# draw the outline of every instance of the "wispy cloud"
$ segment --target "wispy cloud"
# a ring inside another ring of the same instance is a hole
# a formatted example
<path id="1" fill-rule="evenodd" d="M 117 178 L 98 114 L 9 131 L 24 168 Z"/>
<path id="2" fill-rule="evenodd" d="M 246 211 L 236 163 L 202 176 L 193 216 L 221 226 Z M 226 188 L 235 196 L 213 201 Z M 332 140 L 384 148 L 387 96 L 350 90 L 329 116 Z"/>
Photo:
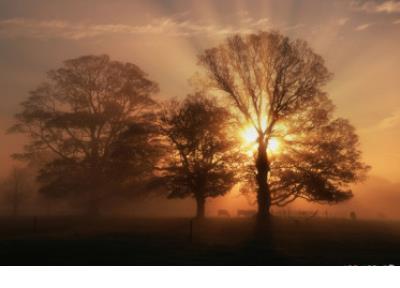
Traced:
<path id="1" fill-rule="evenodd" d="M 44 38 L 57 38 L 78 39 L 92 37 L 102 33 L 93 26 L 91 27 L 80 24 L 74 24 L 60 20 L 42 20 L 19 18 L 13 18 L 1 21 L 0 22 L 0 36 L 7 37 L 21 37 Z"/>
<path id="2" fill-rule="evenodd" d="M 349 20 L 349 18 L 341 18 L 337 20 L 337 25 L 342 26 L 344 26 Z"/>
<path id="3" fill-rule="evenodd" d="M 396 127 L 400 125 L 400 109 L 398 109 L 395 111 L 389 116 L 383 119 L 379 122 L 378 127 L 382 129 L 387 129 Z"/>
<path id="4" fill-rule="evenodd" d="M 293 30 L 297 30 L 301 28 L 305 27 L 305 24 L 300 23 L 295 25 L 285 27 L 281 30 L 288 31 Z"/>
<path id="5" fill-rule="evenodd" d="M 376 124 L 367 128 L 362 130 L 361 132 L 365 132 L 369 133 L 371 132 L 382 131 L 395 128 L 400 128 L 400 108 L 399 108 L 393 112 L 388 116 L 382 119 Z"/>
<path id="6" fill-rule="evenodd" d="M 400 1 L 395 0 L 391 0 L 379 1 L 367 0 L 369 1 L 354 1 L 350 4 L 354 10 L 367 12 L 370 13 L 389 13 L 387 14 L 396 13 L 400 13 Z"/>
<path id="7" fill-rule="evenodd" d="M 111 34 L 155 35 L 174 36 L 190 36 L 202 34 L 215 34 L 219 35 L 237 33 L 246 33 L 259 30 L 270 29 L 269 20 L 266 18 L 261 18 L 255 19 L 247 16 L 237 25 L 218 25 L 210 23 L 200 22 L 185 19 L 185 14 L 181 14 L 168 17 L 158 18 L 147 24 L 137 25 L 119 24 L 121 23 L 94 24 L 76 23 L 60 20 L 43 20 L 20 18 L 14 18 L 0 21 L 0 36 L 9 37 L 57 38 L 74 39 L 76 40 Z"/>
<path id="8" fill-rule="evenodd" d="M 367 29 L 373 25 L 374 24 L 368 23 L 364 23 L 366 24 L 362 24 L 356 27 L 355 28 L 356 31 L 363 31 Z"/>
<path id="9" fill-rule="evenodd" d="M 246 17 L 250 14 L 249 11 L 245 10 L 241 10 L 237 12 L 236 15 L 243 18 L 244 17 Z"/>

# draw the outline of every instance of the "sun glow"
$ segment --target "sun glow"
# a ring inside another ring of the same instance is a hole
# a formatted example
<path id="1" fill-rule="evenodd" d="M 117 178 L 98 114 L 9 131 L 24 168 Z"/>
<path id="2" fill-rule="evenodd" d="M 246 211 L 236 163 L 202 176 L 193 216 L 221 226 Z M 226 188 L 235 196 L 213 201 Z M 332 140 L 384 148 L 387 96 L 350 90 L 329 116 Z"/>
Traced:
<path id="1" fill-rule="evenodd" d="M 280 141 L 276 138 L 271 138 L 268 143 L 268 149 L 272 154 L 276 154 L 280 152 Z"/>
<path id="2" fill-rule="evenodd" d="M 246 152 L 249 156 L 254 155 L 254 154 L 257 150 L 258 145 L 257 144 L 258 134 L 255 128 L 251 126 L 248 126 L 241 132 L 241 136 L 243 140 L 244 145 Z M 268 140 L 268 145 L 267 149 L 270 154 L 277 154 L 280 152 L 281 144 L 278 138 L 272 138 Z"/>
<path id="3" fill-rule="evenodd" d="M 251 144 L 256 142 L 258 137 L 258 134 L 255 128 L 251 126 L 248 126 L 248 127 L 244 129 L 242 133 L 242 137 L 246 145 L 247 144 Z"/>

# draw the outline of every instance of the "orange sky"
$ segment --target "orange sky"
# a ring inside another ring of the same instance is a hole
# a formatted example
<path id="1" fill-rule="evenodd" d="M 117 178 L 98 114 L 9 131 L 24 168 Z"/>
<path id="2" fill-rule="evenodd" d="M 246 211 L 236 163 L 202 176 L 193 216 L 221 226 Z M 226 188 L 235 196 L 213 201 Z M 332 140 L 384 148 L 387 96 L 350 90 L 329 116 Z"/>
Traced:
<path id="1" fill-rule="evenodd" d="M 196 55 L 205 48 L 215 45 L 229 33 L 276 29 L 290 36 L 306 39 L 315 50 L 325 58 L 327 65 L 336 76 L 326 88 L 337 107 L 337 115 L 349 118 L 358 130 L 364 153 L 364 160 L 372 167 L 370 180 L 356 189 L 358 198 L 367 200 L 364 192 L 383 180 L 397 198 L 400 179 L 400 75 L 400 2 L 392 0 L 369 1 L 281 1 L 170 1 L 166 0 L 152 1 L 44 1 L 2 0 L 0 6 L 0 130 L 4 131 L 12 122 L 12 114 L 17 111 L 19 102 L 27 97 L 27 93 L 43 80 L 46 71 L 59 66 L 62 60 L 86 54 L 108 53 L 114 59 L 133 62 L 149 73 L 150 77 L 159 83 L 161 88 L 160 99 L 168 97 L 181 97 L 190 91 L 188 80 L 196 70 Z M 6 176 L 12 164 L 8 155 L 21 149 L 24 138 L 16 135 L 6 135 L 2 132 L 0 136 L 0 177 Z"/>

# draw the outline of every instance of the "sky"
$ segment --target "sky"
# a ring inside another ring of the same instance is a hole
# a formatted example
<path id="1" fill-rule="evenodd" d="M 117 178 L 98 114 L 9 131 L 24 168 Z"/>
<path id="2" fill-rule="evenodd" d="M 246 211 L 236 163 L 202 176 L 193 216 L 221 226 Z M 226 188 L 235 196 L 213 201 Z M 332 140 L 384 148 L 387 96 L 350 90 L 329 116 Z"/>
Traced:
<path id="1" fill-rule="evenodd" d="M 244 1 L 203 0 L 191 1 L 165 0 L 151 1 L 91 0 L 81 1 L 35 0 L 0 0 L 0 178 L 6 176 L 13 164 L 9 155 L 22 149 L 25 138 L 19 135 L 8 135 L 4 132 L 12 123 L 13 114 L 17 112 L 19 103 L 27 97 L 28 91 L 33 89 L 45 79 L 46 71 L 60 66 L 64 60 L 90 54 L 109 54 L 112 59 L 135 63 L 148 73 L 151 79 L 159 83 L 161 89 L 157 98 L 182 97 L 191 92 L 189 80 L 198 69 L 196 56 L 204 49 L 218 44 L 227 36 L 233 33 L 248 33 L 263 30 L 275 29 L 291 37 L 306 39 L 315 52 L 323 56 L 330 71 L 334 73 L 334 79 L 327 85 L 326 90 L 337 107 L 336 115 L 350 119 L 359 134 L 365 162 L 372 166 L 367 182 L 356 187 L 357 197 L 367 202 L 372 200 L 365 196 L 380 183 L 387 187 L 388 193 L 400 201 L 400 1 L 391 0 L 341 1 L 298 0 Z"/>

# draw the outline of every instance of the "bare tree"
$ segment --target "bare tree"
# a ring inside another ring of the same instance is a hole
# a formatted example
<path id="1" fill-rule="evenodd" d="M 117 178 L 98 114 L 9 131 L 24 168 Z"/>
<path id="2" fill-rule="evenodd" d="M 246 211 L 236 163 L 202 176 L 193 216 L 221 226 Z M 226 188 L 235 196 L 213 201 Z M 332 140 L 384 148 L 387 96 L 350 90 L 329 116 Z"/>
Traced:
<path id="1" fill-rule="evenodd" d="M 237 35 L 228 38 L 219 46 L 204 51 L 199 57 L 199 62 L 205 69 L 208 81 L 207 85 L 221 94 L 226 95 L 236 109 L 243 125 L 252 125 L 257 132 L 258 136 L 257 143 L 258 147 L 254 165 L 255 173 L 255 180 L 258 187 L 257 195 L 258 215 L 260 219 L 268 218 L 270 205 L 277 201 L 271 198 L 272 165 L 271 158 L 267 150 L 270 141 L 284 124 L 290 126 L 302 113 L 313 109 L 319 98 L 325 95 L 322 89 L 331 76 L 324 64 L 323 59 L 312 51 L 305 41 L 299 40 L 292 40 L 276 32 L 261 32 L 245 36 Z M 306 127 L 298 127 L 301 133 L 306 132 Z"/>
<path id="2" fill-rule="evenodd" d="M 146 74 L 134 64 L 111 61 L 107 55 L 99 56 L 85 56 L 65 61 L 61 68 L 48 72 L 47 81 L 31 92 L 29 98 L 22 103 L 22 111 L 16 115 L 16 123 L 9 131 L 27 134 L 31 140 L 25 148 L 25 152 L 16 156 L 28 158 L 39 151 L 50 151 L 53 155 L 53 160 L 48 162 L 39 175 L 39 179 L 42 184 L 41 191 L 48 194 L 61 196 L 67 193 L 87 193 L 87 201 L 92 211 L 96 210 L 96 203 L 99 197 L 97 191 L 107 177 L 107 169 L 115 142 L 128 128 L 133 123 L 144 123 L 154 103 L 150 96 L 158 91 L 158 87 L 155 83 L 148 79 Z"/>
<path id="3" fill-rule="evenodd" d="M 237 142 L 230 132 L 229 120 L 230 116 L 227 110 L 219 106 L 212 100 L 200 94 L 196 94 L 188 97 L 181 103 L 175 101 L 162 111 L 160 118 L 160 128 L 167 141 L 166 145 L 170 147 L 162 164 L 161 183 L 166 183 L 169 192 L 168 197 L 175 198 L 193 197 L 197 202 L 197 218 L 203 218 L 205 213 L 205 203 L 207 198 L 223 195 L 231 189 L 237 182 L 241 155 L 238 150 Z"/>

